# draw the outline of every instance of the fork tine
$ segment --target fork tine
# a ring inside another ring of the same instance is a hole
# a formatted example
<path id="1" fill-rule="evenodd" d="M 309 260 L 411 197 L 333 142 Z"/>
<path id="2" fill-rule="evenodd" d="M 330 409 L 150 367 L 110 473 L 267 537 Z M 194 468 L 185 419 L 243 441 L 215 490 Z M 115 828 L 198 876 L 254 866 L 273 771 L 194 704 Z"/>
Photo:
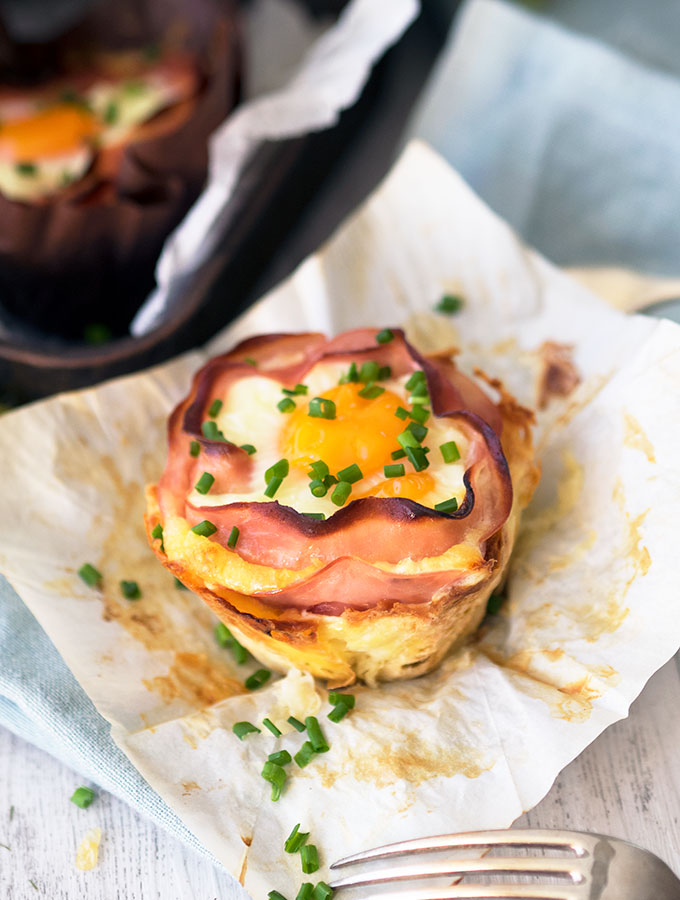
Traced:
<path id="1" fill-rule="evenodd" d="M 408 854 L 448 849 L 488 848 L 502 846 L 571 849 L 579 856 L 587 855 L 584 839 L 590 836 L 578 832 L 526 829 L 504 830 L 483 831 L 442 835 L 393 843 L 351 855 L 334 862 L 329 868 L 333 869 L 364 862 Z"/>
<path id="2" fill-rule="evenodd" d="M 461 876 L 471 874 L 517 874 L 555 876 L 569 876 L 574 883 L 583 883 L 586 879 L 586 874 L 581 868 L 576 859 L 538 858 L 533 857 L 519 858 L 494 857 L 490 858 L 469 860 L 441 860 L 434 862 L 386 868 L 353 874 L 334 882 L 330 885 L 334 890 L 342 888 L 441 876 Z"/>
<path id="3" fill-rule="evenodd" d="M 456 885 L 445 887 L 422 888 L 414 891 L 371 894 L 362 894 L 362 900 L 521 900 L 571 900 L 583 900 L 583 893 L 574 891 L 573 886 L 546 885 L 542 886 L 495 884 L 497 885 Z"/>

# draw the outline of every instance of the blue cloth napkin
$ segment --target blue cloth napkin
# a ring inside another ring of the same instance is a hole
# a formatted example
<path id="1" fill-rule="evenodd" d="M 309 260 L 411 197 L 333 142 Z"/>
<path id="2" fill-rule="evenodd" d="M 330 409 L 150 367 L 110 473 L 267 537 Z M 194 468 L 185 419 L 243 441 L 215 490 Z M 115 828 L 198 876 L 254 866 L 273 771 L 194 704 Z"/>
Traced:
<path id="1" fill-rule="evenodd" d="M 617 265 L 659 275 L 677 275 L 680 271 L 680 94 L 678 42 L 680 38 L 680 18 L 676 3 L 634 0 L 574 0 L 544 3 L 545 16 L 535 15 L 514 4 L 490 0 L 473 0 L 460 11 L 458 22 L 409 130 L 438 149 L 492 208 L 512 224 L 525 239 L 553 261 L 564 266 Z M 580 31 L 572 31 L 557 23 L 558 18 Z M 607 46 L 595 37 L 613 42 Z"/>

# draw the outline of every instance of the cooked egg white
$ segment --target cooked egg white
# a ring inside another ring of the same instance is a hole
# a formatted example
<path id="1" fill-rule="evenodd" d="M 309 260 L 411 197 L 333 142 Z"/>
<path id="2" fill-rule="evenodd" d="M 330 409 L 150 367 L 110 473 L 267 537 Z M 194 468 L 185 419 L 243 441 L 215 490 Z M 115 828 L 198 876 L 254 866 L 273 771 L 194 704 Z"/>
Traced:
<path id="1" fill-rule="evenodd" d="M 253 444 L 257 452 L 251 456 L 253 470 L 249 490 L 244 493 L 191 493 L 188 500 L 199 508 L 236 502 L 267 502 L 273 499 L 300 512 L 322 513 L 328 518 L 340 509 L 331 500 L 332 486 L 324 497 L 312 496 L 308 473 L 311 463 L 318 460 L 326 461 L 332 475 L 355 462 L 360 468 L 364 477 L 353 484 L 347 503 L 364 496 L 405 497 L 429 507 L 454 496 L 461 505 L 466 494 L 463 479 L 467 442 L 462 432 L 447 420 L 440 420 L 431 415 L 425 424 L 429 430 L 422 444 L 430 448 L 428 469 L 416 473 L 407 458 L 392 460 L 391 452 L 400 448 L 397 437 L 411 421 L 398 418 L 395 414 L 398 405 L 410 410 L 409 393 L 405 386 L 408 376 L 379 382 L 384 392 L 372 400 L 358 396 L 363 384 L 338 385 L 338 380 L 348 366 L 324 362 L 315 366 L 305 379 L 309 393 L 292 397 L 297 409 L 282 413 L 276 406 L 286 396 L 277 382 L 255 374 L 238 380 L 231 387 L 216 420 L 218 427 L 227 439 L 238 445 Z M 265 496 L 265 471 L 282 458 L 289 460 L 290 470 L 273 498 Z M 336 405 L 336 418 L 332 420 L 308 416 L 309 404 L 316 395 L 332 399 Z M 454 463 L 445 463 L 439 445 L 454 440 L 462 457 Z M 385 478 L 383 466 L 404 463 L 405 477 Z"/>

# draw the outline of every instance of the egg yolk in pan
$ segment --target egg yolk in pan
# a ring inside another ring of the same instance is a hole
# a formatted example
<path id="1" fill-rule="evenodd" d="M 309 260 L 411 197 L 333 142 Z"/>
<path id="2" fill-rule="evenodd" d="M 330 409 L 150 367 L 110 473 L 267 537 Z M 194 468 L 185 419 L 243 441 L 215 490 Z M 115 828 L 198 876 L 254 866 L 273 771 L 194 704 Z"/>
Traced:
<path id="1" fill-rule="evenodd" d="M 0 127 L 0 145 L 10 157 L 16 160 L 33 160 L 45 157 L 56 156 L 79 148 L 84 142 L 96 136 L 102 128 L 95 116 L 84 107 L 63 103 L 41 110 L 37 110 L 28 116 L 5 122 Z"/>

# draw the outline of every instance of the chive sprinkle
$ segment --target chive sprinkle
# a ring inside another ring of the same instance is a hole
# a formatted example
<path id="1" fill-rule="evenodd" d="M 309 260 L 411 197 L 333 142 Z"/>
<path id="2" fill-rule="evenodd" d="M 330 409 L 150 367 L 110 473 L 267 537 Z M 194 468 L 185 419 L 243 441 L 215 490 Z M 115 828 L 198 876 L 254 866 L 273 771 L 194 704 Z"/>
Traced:
<path id="1" fill-rule="evenodd" d="M 499 612 L 505 600 L 504 596 L 500 594 L 492 594 L 489 598 L 486 612 L 490 615 L 497 615 Z"/>
<path id="2" fill-rule="evenodd" d="M 297 823 L 284 843 L 284 850 L 289 853 L 295 853 L 302 847 L 309 836 L 309 832 L 305 833 L 299 831 L 300 827 L 300 823 Z"/>
<path id="3" fill-rule="evenodd" d="M 102 574 L 92 565 L 89 563 L 84 563 L 78 571 L 78 574 L 83 581 L 88 585 L 92 587 L 96 587 L 100 585 L 103 578 Z M 162 540 L 162 529 L 160 525 L 156 525 L 151 535 L 155 538 L 160 536 Z M 160 535 L 155 534 L 157 529 L 160 529 Z"/>
<path id="4" fill-rule="evenodd" d="M 287 776 L 285 770 L 279 765 L 268 760 L 264 764 L 263 768 L 261 772 L 262 777 L 272 785 L 271 796 L 272 801 L 276 801 L 280 798 L 282 789 L 285 783 Z"/>
<path id="5" fill-rule="evenodd" d="M 208 410 L 208 416 L 215 419 L 221 410 L 224 402 L 220 399 L 215 399 L 210 406 Z"/>
<path id="6" fill-rule="evenodd" d="M 337 704 L 328 714 L 328 718 L 335 723 L 337 723 L 342 720 L 349 711 L 349 707 L 342 704 Z"/>
<path id="7" fill-rule="evenodd" d="M 289 397 L 285 397 L 276 404 L 280 412 L 284 413 L 288 413 L 292 412 L 297 408 L 295 402 Z"/>
<path id="8" fill-rule="evenodd" d="M 249 653 L 246 648 L 241 645 L 224 623 L 220 622 L 215 628 L 214 633 L 216 641 L 222 648 L 229 649 L 233 654 L 236 662 L 240 665 L 246 663 L 249 657 Z"/>
<path id="9" fill-rule="evenodd" d="M 214 634 L 217 643 L 224 648 L 228 647 L 232 638 L 231 632 L 224 623 L 219 622 L 215 627 Z"/>
<path id="10" fill-rule="evenodd" d="M 412 464 L 416 472 L 422 471 L 430 465 L 424 449 L 420 447 L 406 447 L 406 454 L 409 460 Z"/>
<path id="11" fill-rule="evenodd" d="M 151 533 L 153 539 L 155 540 L 160 539 L 160 550 L 164 553 L 163 529 L 159 522 L 154 527 Z"/>
<path id="12" fill-rule="evenodd" d="M 257 367 L 257 363 L 256 360 L 251 357 L 245 357 L 243 361 L 247 364 L 253 367 Z"/>
<path id="13" fill-rule="evenodd" d="M 269 891 L 267 896 L 269 900 L 287 900 L 287 898 L 279 892 L 275 890 Z"/>
<path id="14" fill-rule="evenodd" d="M 378 363 L 374 361 L 368 361 L 363 363 L 359 371 L 359 381 L 365 384 L 378 380 L 380 372 L 380 367 Z"/>
<path id="15" fill-rule="evenodd" d="M 333 894 L 333 889 L 326 883 L 322 881 L 319 881 L 313 890 L 312 896 L 312 900 L 330 900 Z"/>
<path id="16" fill-rule="evenodd" d="M 338 483 L 338 479 L 334 476 L 329 474 L 323 478 L 323 482 L 329 489 L 333 485 Z"/>
<path id="17" fill-rule="evenodd" d="M 405 468 L 404 464 L 400 463 L 399 464 L 385 465 L 384 468 L 384 474 L 386 478 L 400 477 L 405 475 Z"/>
<path id="18" fill-rule="evenodd" d="M 108 124 L 112 124 L 116 122 L 119 116 L 119 109 L 118 105 L 114 101 L 110 101 L 107 105 L 103 113 L 103 117 L 104 121 Z"/>
<path id="19" fill-rule="evenodd" d="M 384 329 L 376 334 L 376 339 L 377 343 L 381 344 L 385 344 L 391 342 L 394 338 L 394 333 L 389 329 Z"/>
<path id="20" fill-rule="evenodd" d="M 18 174 L 29 177 L 34 177 L 36 174 L 37 176 L 38 168 L 35 163 L 27 161 L 22 161 L 17 163 L 15 167 Z"/>
<path id="21" fill-rule="evenodd" d="M 233 526 L 230 532 L 227 542 L 227 546 L 231 549 L 235 548 L 240 535 L 240 531 L 238 527 Z"/>
<path id="22" fill-rule="evenodd" d="M 275 737 L 279 737 L 282 733 L 274 723 L 269 718 L 265 718 L 262 723 Z M 271 761 L 276 762 L 275 759 Z"/>
<path id="23" fill-rule="evenodd" d="M 305 741 L 294 757 L 295 761 L 300 768 L 306 767 L 312 759 L 315 753 L 312 743 L 309 741 Z"/>
<path id="24" fill-rule="evenodd" d="M 401 406 L 398 406 L 396 410 L 395 409 L 395 414 L 399 419 L 404 420 L 409 416 L 408 410 Z"/>
<path id="25" fill-rule="evenodd" d="M 405 451 L 408 448 L 420 447 L 420 443 L 416 436 L 413 433 L 410 428 L 408 428 L 398 435 L 397 441 Z"/>
<path id="26" fill-rule="evenodd" d="M 328 700 L 333 705 L 344 705 L 351 709 L 354 708 L 356 701 L 355 695 L 336 691 L 328 691 Z"/>
<path id="27" fill-rule="evenodd" d="M 395 451 L 391 452 L 391 458 L 395 460 L 405 458 L 406 454 L 404 449 L 400 449 Z"/>
<path id="28" fill-rule="evenodd" d="M 374 399 L 384 393 L 385 389 L 380 386 L 373 383 L 369 383 L 357 393 L 364 399 Z"/>
<path id="29" fill-rule="evenodd" d="M 311 417 L 317 417 L 331 420 L 336 418 L 336 405 L 332 400 L 320 397 L 315 397 L 309 402 L 308 415 Z"/>
<path id="30" fill-rule="evenodd" d="M 314 461 L 316 462 L 311 463 L 310 467 L 313 473 L 314 474 L 309 476 L 321 479 L 325 478 L 329 473 L 329 467 L 325 462 L 321 460 Z"/>
<path id="31" fill-rule="evenodd" d="M 217 531 L 217 527 L 211 522 L 207 520 L 203 520 L 203 521 L 192 527 L 190 531 L 200 536 L 209 537 Z"/>
<path id="32" fill-rule="evenodd" d="M 344 505 L 351 493 L 352 488 L 350 483 L 341 481 L 335 487 L 331 496 L 331 501 L 337 506 L 341 507 Z"/>
<path id="33" fill-rule="evenodd" d="M 134 600 L 140 599 L 142 595 L 138 583 L 133 580 L 120 580 L 120 587 L 122 595 L 127 599 Z"/>
<path id="34" fill-rule="evenodd" d="M 259 669 L 247 678 L 244 683 L 247 690 L 254 690 L 259 688 L 265 684 L 271 677 L 271 671 L 264 668 Z"/>
<path id="35" fill-rule="evenodd" d="M 286 750 L 281 749 L 268 755 L 268 760 L 269 760 L 281 766 L 286 765 L 292 762 L 292 755 Z M 281 734 L 280 730 L 278 734 Z"/>
<path id="36" fill-rule="evenodd" d="M 214 420 L 205 420 L 201 426 L 201 430 L 204 437 L 209 440 L 214 441 L 226 442 L 226 438 L 222 431 L 218 427 Z"/>
<path id="37" fill-rule="evenodd" d="M 234 724 L 232 728 L 233 733 L 242 741 L 247 734 L 252 733 L 261 733 L 261 729 L 247 721 L 242 721 Z"/>
<path id="38" fill-rule="evenodd" d="M 194 487 L 197 492 L 203 495 L 207 494 L 214 483 L 215 479 L 213 475 L 204 471 Z"/>
<path id="39" fill-rule="evenodd" d="M 348 482 L 351 484 L 355 483 L 363 478 L 363 474 L 359 466 L 355 463 L 337 472 L 337 475 L 339 482 Z"/>
<path id="40" fill-rule="evenodd" d="M 89 807 L 95 799 L 95 792 L 90 788 L 82 786 L 76 789 L 70 799 L 74 804 L 83 809 Z"/>
<path id="41" fill-rule="evenodd" d="M 460 296 L 449 294 L 445 294 L 434 307 L 436 311 L 447 314 L 454 314 L 460 311 L 464 302 Z"/>
<path id="42" fill-rule="evenodd" d="M 293 716 L 290 716 L 287 721 L 299 732 L 301 733 L 305 731 L 306 727 L 302 722 Z"/>
<path id="43" fill-rule="evenodd" d="M 281 485 L 283 479 L 280 477 L 272 477 L 267 483 L 264 493 L 267 497 L 273 498 Z"/>
<path id="44" fill-rule="evenodd" d="M 408 379 L 405 384 L 406 390 L 414 392 L 416 388 L 426 383 L 425 375 L 422 370 L 415 370 Z"/>
<path id="45" fill-rule="evenodd" d="M 418 442 L 421 444 L 428 432 L 428 428 L 416 421 L 411 421 L 407 427 L 407 428 L 415 437 Z"/>
<path id="46" fill-rule="evenodd" d="M 200 443 L 195 440 L 190 441 L 190 446 L 189 450 L 190 456 L 195 458 L 199 456 L 201 448 Z"/>
<path id="47" fill-rule="evenodd" d="M 430 415 L 430 410 L 421 405 L 415 404 L 409 414 L 411 418 L 422 425 L 426 422 Z"/>
<path id="48" fill-rule="evenodd" d="M 434 508 L 440 512 L 448 513 L 455 512 L 458 508 L 458 500 L 454 497 L 436 504 Z"/>
<path id="49" fill-rule="evenodd" d="M 240 449 L 242 449 L 249 455 L 253 455 L 256 451 L 256 447 L 251 444 L 243 444 L 245 445 L 240 445 Z"/>
<path id="50" fill-rule="evenodd" d="M 303 882 L 301 885 L 295 900 L 312 900 L 313 891 L 314 887 L 311 882 Z"/>
<path id="51" fill-rule="evenodd" d="M 358 381 L 359 379 L 357 367 L 355 362 L 351 362 L 348 372 L 340 377 L 339 384 L 354 383 Z"/>
<path id="52" fill-rule="evenodd" d="M 182 582 L 181 580 L 176 577 L 174 579 L 175 588 L 179 590 L 185 591 L 189 590 Z"/>
<path id="53" fill-rule="evenodd" d="M 312 844 L 306 844 L 300 849 L 301 863 L 303 874 L 311 874 L 319 869 L 319 865 L 318 852 L 316 846 Z"/>
<path id="54" fill-rule="evenodd" d="M 330 748 L 322 732 L 318 721 L 315 716 L 307 716 L 305 722 L 309 739 L 315 752 L 320 753 L 327 752 Z"/>
<path id="55" fill-rule="evenodd" d="M 265 471 L 264 478 L 267 484 L 271 479 L 276 477 L 282 479 L 289 474 L 290 467 L 289 462 L 286 458 L 282 458 L 275 463 Z"/>
<path id="56" fill-rule="evenodd" d="M 380 367 L 377 378 L 378 381 L 382 381 L 391 378 L 392 374 L 392 370 L 389 365 L 385 365 Z"/>
<path id="57" fill-rule="evenodd" d="M 323 521 L 325 520 L 325 514 L 323 513 L 310 512 L 306 512 L 301 514 L 309 518 L 318 520 Z"/>
<path id="58" fill-rule="evenodd" d="M 448 442 L 441 444 L 439 448 L 445 463 L 451 463 L 460 459 L 460 453 L 455 441 L 448 441 Z"/>
<path id="59" fill-rule="evenodd" d="M 283 393 L 289 396 L 303 395 L 307 395 L 308 391 L 308 386 L 304 384 L 299 383 L 294 386 L 294 389 L 282 388 L 282 393 Z"/>
<path id="60" fill-rule="evenodd" d="M 324 497 L 329 489 L 326 486 L 323 481 L 317 480 L 312 480 L 309 485 L 310 490 L 313 496 L 318 497 Z"/>

